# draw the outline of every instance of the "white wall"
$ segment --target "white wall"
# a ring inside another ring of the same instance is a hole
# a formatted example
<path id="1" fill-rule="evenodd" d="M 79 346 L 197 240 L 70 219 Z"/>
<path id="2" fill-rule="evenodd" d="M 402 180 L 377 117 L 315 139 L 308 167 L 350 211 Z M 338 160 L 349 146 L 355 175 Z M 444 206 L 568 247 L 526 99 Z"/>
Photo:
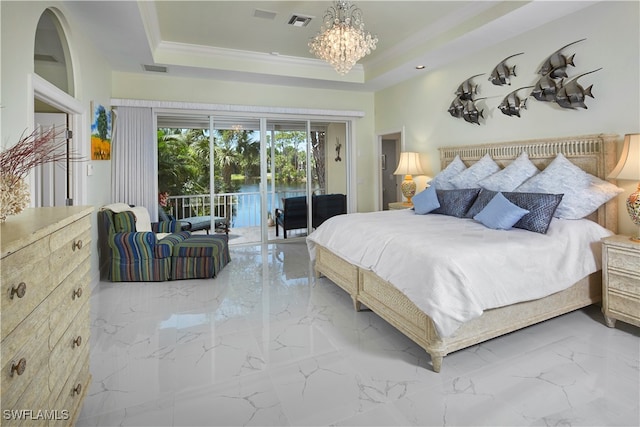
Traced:
<path id="1" fill-rule="evenodd" d="M 422 152 L 422 163 L 428 175 L 433 176 L 440 170 L 438 147 L 536 138 L 605 133 L 623 134 L 640 132 L 640 58 L 639 2 L 603 2 L 477 53 L 445 68 L 429 72 L 428 65 L 424 75 L 379 92 L 375 94 L 376 129 L 380 130 L 405 127 L 406 150 Z M 564 45 L 583 38 L 588 39 L 565 50 L 567 54 L 575 53 L 575 68 L 569 67 L 569 77 L 602 67 L 600 71 L 583 77 L 578 81 L 585 87 L 592 85 L 595 99 L 586 98 L 588 109 L 569 110 L 530 98 L 520 118 L 506 116 L 496 108 L 503 98 L 513 89 L 534 84 L 539 76 L 535 74 L 548 55 Z M 484 119 L 479 126 L 451 117 L 447 110 L 460 83 L 473 74 L 488 73 L 473 80 L 480 85 L 478 97 L 489 98 L 478 103 L 479 108 L 484 108 Z M 488 81 L 488 77 L 495 65 L 507 56 L 519 52 L 525 53 L 509 61 L 509 65 L 516 65 L 517 76 L 512 79 L 511 86 L 495 86 Z M 623 206 L 625 197 L 620 197 L 620 232 L 630 234 L 636 231 Z M 633 182 L 619 182 L 627 194 L 633 191 Z"/>
<path id="2" fill-rule="evenodd" d="M 111 70 L 103 58 L 97 55 L 93 47 L 81 33 L 77 31 L 78 25 L 74 18 L 66 14 L 64 2 L 31 2 L 1 0 L 0 5 L 0 31 L 1 55 L 0 82 L 0 145 L 4 149 L 15 144 L 24 132 L 31 133 L 33 124 L 33 90 L 31 86 L 31 75 L 34 71 L 34 47 L 36 27 L 41 15 L 46 8 L 55 8 L 62 23 L 70 49 L 75 82 L 75 92 L 74 97 L 82 103 L 88 112 L 91 101 L 108 106 L 110 98 L 110 80 Z M 87 199 L 84 203 L 98 207 L 108 202 L 111 178 L 110 161 L 93 161 L 94 174 L 87 177 Z M 95 280 L 98 272 L 96 214 L 92 219 L 92 274 Z M 90 153 L 90 123 L 86 123 L 86 134 L 77 136 L 84 144 L 88 144 L 85 152 Z M 91 121 L 91 114 L 86 114 L 85 118 Z"/>

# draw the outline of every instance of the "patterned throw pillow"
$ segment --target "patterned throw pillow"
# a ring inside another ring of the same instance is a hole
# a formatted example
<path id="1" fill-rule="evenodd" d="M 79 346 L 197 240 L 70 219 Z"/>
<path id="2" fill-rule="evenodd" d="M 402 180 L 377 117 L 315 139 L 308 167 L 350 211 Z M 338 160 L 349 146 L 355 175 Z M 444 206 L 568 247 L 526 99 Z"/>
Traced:
<path id="1" fill-rule="evenodd" d="M 450 180 L 450 182 L 456 189 L 471 188 L 479 188 L 480 186 L 477 182 L 499 171 L 500 167 L 491 157 L 489 154 L 485 154 L 480 160 L 469 167 Z"/>
<path id="2" fill-rule="evenodd" d="M 528 192 L 558 194 L 567 194 L 573 191 L 586 188 L 590 185 L 591 180 L 589 175 L 577 166 L 572 163 L 562 154 L 558 154 L 556 157 L 543 171 L 529 179 L 515 189 L 516 192 Z"/>
<path id="3" fill-rule="evenodd" d="M 589 175 L 591 179 L 591 183 L 587 188 L 579 189 L 566 193 L 563 199 L 555 213 L 555 216 L 564 219 L 580 219 L 589 215 L 595 211 L 602 205 L 612 199 L 625 190 L 592 175 Z"/>
<path id="4" fill-rule="evenodd" d="M 526 181 L 514 191 L 519 192 L 536 192 L 541 193 L 564 194 L 562 201 L 555 212 L 554 217 L 566 219 L 581 219 L 594 212 L 597 208 L 623 191 L 618 187 L 589 174 L 573 164 L 559 153 L 555 158 L 543 171 Z"/>
<path id="5" fill-rule="evenodd" d="M 450 182 L 450 180 L 466 169 L 466 165 L 462 161 L 459 156 L 456 156 L 452 162 L 443 170 L 439 173 L 429 182 L 430 186 L 434 187 L 441 190 L 450 190 L 455 188 Z"/>
<path id="6" fill-rule="evenodd" d="M 529 213 L 523 216 L 513 227 L 544 234 L 546 234 L 547 230 L 556 210 L 563 199 L 563 194 L 528 193 L 508 192 L 504 192 L 503 195 L 506 199 L 520 207 L 529 211 Z M 482 210 L 497 193 L 490 190 L 483 189 L 477 197 L 475 202 L 466 215 L 467 218 L 472 218 Z"/>
<path id="7" fill-rule="evenodd" d="M 490 190 L 497 191 L 512 191 L 527 180 L 540 172 L 536 166 L 529 159 L 527 152 L 522 152 L 514 161 L 501 170 L 483 179 L 479 183 L 480 187 Z"/>
<path id="8" fill-rule="evenodd" d="M 525 215 L 529 213 L 529 211 L 520 207 L 506 199 L 499 191 L 480 212 L 474 216 L 474 220 L 479 221 L 488 228 L 506 230 L 510 229 Z"/>
<path id="9" fill-rule="evenodd" d="M 470 189 L 440 190 L 436 189 L 436 193 L 440 204 L 440 207 L 430 212 L 432 213 L 453 216 L 460 218 L 464 218 L 467 211 L 473 204 L 480 190 L 479 188 L 472 188 Z"/>

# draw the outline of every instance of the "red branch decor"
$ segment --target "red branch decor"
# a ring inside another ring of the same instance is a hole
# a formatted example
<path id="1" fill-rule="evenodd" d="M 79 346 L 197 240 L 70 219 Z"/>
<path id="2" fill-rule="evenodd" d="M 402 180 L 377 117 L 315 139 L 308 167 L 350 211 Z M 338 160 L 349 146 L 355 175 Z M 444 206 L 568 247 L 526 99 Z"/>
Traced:
<path id="1" fill-rule="evenodd" d="M 81 160 L 81 158 L 70 153 L 67 157 L 66 138 L 59 138 L 64 134 L 64 130 L 51 128 L 50 130 L 43 132 L 35 131 L 27 136 L 22 136 L 17 144 L 6 150 L 0 153 L 0 175 L 14 183 L 26 177 L 32 169 L 40 165 L 48 163 L 68 160 L 73 161 Z"/>

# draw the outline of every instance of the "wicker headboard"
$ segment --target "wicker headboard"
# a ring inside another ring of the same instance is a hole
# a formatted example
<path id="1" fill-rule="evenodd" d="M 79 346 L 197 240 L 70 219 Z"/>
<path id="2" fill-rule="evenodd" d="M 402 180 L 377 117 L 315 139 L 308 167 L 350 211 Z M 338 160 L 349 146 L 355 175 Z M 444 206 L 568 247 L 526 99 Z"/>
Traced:
<path id="1" fill-rule="evenodd" d="M 442 170 L 458 155 L 464 163 L 468 166 L 478 161 L 487 153 L 503 168 L 517 158 L 523 151 L 527 152 L 530 159 L 541 171 L 555 158 L 558 153 L 562 153 L 569 160 L 587 172 L 602 179 L 606 179 L 607 174 L 615 167 L 617 159 L 615 142 L 619 139 L 618 135 L 608 135 L 600 134 L 558 138 L 549 138 L 489 144 L 445 147 L 439 148 Z M 617 200 L 614 198 L 589 217 L 613 232 L 617 232 Z"/>

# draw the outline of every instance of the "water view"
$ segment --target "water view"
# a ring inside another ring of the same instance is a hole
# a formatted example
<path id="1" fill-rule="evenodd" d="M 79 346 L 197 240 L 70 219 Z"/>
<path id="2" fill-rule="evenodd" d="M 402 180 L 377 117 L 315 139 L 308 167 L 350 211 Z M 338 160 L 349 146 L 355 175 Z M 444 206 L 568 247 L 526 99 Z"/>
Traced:
<path id="1" fill-rule="evenodd" d="M 238 191 L 243 196 L 238 196 L 238 202 L 232 216 L 232 227 L 244 227 L 257 226 L 261 223 L 259 183 L 249 183 L 241 185 Z M 270 191 L 267 195 L 267 211 L 274 215 L 276 208 L 282 208 L 282 198 L 298 196 L 304 196 L 306 188 L 306 183 L 298 184 L 276 184 L 275 189 L 275 198 Z"/>

